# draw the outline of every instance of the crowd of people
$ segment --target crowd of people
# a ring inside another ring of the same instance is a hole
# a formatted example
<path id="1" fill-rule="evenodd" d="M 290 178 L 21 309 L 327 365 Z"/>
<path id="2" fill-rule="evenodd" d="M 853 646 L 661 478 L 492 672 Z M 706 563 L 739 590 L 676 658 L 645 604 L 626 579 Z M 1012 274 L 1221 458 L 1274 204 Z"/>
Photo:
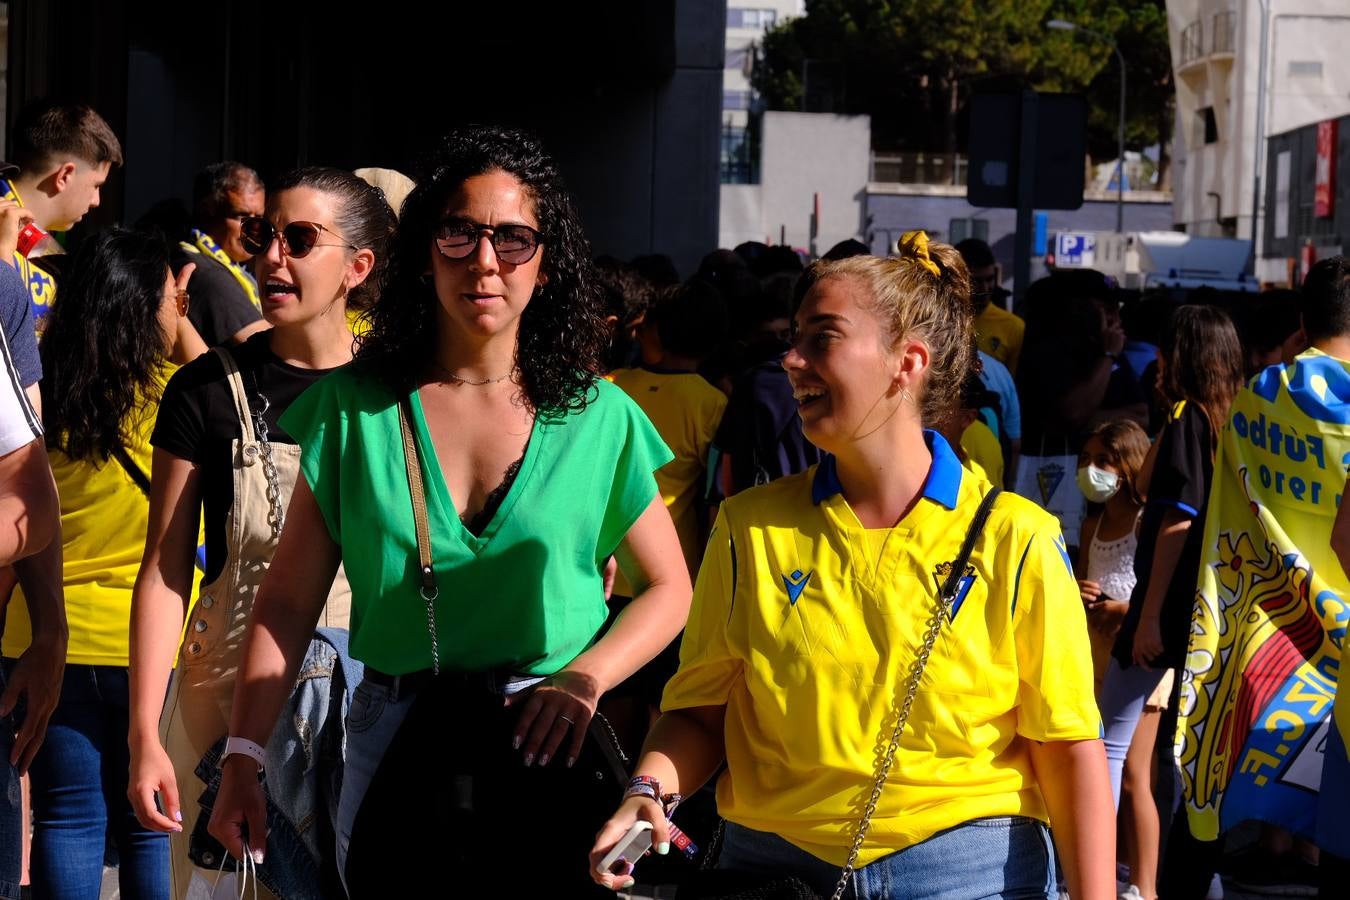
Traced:
<path id="1" fill-rule="evenodd" d="M 1092 270 L 1053 272 L 1011 303 L 991 248 L 976 239 L 950 246 L 909 231 L 885 258 L 847 240 L 816 261 L 760 242 L 711 252 L 683 279 L 668 256 L 596 257 L 553 159 L 523 131 L 476 125 L 447 134 L 413 174 L 311 167 L 268 178 L 228 160 L 199 172 L 190 204 L 166 200 L 135 225 L 88 233 L 68 255 L 49 237 L 78 223 L 123 157 L 117 137 L 91 108 L 39 102 L 18 117 L 0 207 L 4 387 L 0 394 L 0 545 L 7 800 L 0 804 L 0 897 L 95 898 L 110 863 L 126 898 L 377 896 L 414 890 L 599 898 L 642 882 L 680 884 L 680 897 L 944 897 L 1201 898 L 1219 891 L 1218 871 L 1246 890 L 1344 896 L 1350 768 L 1333 705 L 1350 552 L 1350 516 L 1337 515 L 1345 477 L 1336 442 L 1350 418 L 1350 259 L 1319 262 L 1300 290 L 1253 295 L 1129 293 Z M 1213 787 L 1210 731 L 1240 749 L 1286 675 L 1322 689 L 1323 704 L 1278 726 L 1316 744 L 1321 805 L 1293 812 L 1231 778 Z M 1295 587 L 1249 612 L 1294 650 L 1262 657 L 1255 637 L 1234 652 L 1208 620 L 1240 602 L 1214 547 L 1239 545 L 1230 505 L 1248 510 L 1271 545 Z M 1319 481 L 1245 460 L 1250 447 L 1319 468 Z M 1253 845 L 1224 855 L 1221 838 L 1238 820 L 1265 822 Z M 1279 426 L 1282 397 L 1305 418 Z"/>

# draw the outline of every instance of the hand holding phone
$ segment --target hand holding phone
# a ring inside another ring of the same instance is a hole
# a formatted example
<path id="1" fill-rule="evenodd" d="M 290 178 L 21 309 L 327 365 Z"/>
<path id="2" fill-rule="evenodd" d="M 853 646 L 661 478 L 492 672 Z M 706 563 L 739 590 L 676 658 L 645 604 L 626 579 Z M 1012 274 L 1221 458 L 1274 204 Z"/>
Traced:
<path id="1" fill-rule="evenodd" d="M 597 866 L 597 872 L 604 874 L 625 875 L 630 873 L 636 861 L 649 851 L 652 845 L 652 824 L 644 820 L 639 820 L 634 823 Z"/>

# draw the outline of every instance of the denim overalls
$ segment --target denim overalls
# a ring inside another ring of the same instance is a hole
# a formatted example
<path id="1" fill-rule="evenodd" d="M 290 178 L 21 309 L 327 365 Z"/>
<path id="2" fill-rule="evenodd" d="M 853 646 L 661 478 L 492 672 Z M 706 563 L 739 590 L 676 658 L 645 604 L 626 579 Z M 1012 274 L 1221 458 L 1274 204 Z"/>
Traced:
<path id="1" fill-rule="evenodd" d="M 219 577 L 204 585 L 189 615 L 161 724 L 161 740 L 174 766 L 183 819 L 183 831 L 170 836 L 174 898 L 184 900 L 195 877 L 209 885 L 215 881 L 216 869 L 196 868 L 189 856 L 189 838 L 202 811 L 198 801 L 205 785 L 195 772 L 203 757 L 227 732 L 243 638 L 254 596 L 270 564 L 280 533 L 271 520 L 288 505 L 299 471 L 300 448 L 296 445 L 269 443 L 258 439 L 240 371 L 228 349 L 217 348 L 237 410 L 242 438 L 233 440 L 234 501 L 226 524 L 227 558 Z M 343 571 L 339 569 L 318 626 L 346 629 L 350 610 L 350 590 Z M 269 498 L 269 476 L 265 470 L 269 452 L 275 471 L 275 497 Z M 263 888 L 258 897 L 273 896 Z"/>

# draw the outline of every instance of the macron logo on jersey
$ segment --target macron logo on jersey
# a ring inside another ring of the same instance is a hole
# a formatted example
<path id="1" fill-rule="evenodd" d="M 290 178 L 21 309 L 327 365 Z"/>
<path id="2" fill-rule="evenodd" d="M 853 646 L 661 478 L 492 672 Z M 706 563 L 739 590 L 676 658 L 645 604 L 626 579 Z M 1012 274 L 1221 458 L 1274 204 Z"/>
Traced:
<path id="1" fill-rule="evenodd" d="M 789 575 L 782 575 L 783 582 L 788 596 L 790 605 L 795 605 L 811 578 L 812 572 L 803 573 L 799 568 Z"/>

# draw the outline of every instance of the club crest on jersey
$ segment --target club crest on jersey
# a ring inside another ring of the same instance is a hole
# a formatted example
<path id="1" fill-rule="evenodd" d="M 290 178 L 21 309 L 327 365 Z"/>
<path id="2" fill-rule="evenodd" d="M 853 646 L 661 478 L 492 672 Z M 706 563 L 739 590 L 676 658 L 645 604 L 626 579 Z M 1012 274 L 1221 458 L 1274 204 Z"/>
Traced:
<path id="1" fill-rule="evenodd" d="M 801 594 L 811 579 L 812 572 L 804 573 L 799 569 L 793 571 L 791 575 L 783 574 L 782 578 L 788 597 L 790 605 L 795 606 Z"/>
<path id="2" fill-rule="evenodd" d="M 975 567 L 969 563 L 965 570 L 965 574 L 958 580 L 954 597 L 949 609 L 949 621 L 954 619 L 962 605 L 975 581 Z M 936 565 L 933 573 L 936 588 L 940 592 L 952 569 L 953 562 L 946 562 Z"/>
<path id="3" fill-rule="evenodd" d="M 1064 467 L 1058 463 L 1052 462 L 1040 467 L 1036 472 L 1036 479 L 1043 506 L 1047 506 L 1063 480 L 1065 472 Z"/>

